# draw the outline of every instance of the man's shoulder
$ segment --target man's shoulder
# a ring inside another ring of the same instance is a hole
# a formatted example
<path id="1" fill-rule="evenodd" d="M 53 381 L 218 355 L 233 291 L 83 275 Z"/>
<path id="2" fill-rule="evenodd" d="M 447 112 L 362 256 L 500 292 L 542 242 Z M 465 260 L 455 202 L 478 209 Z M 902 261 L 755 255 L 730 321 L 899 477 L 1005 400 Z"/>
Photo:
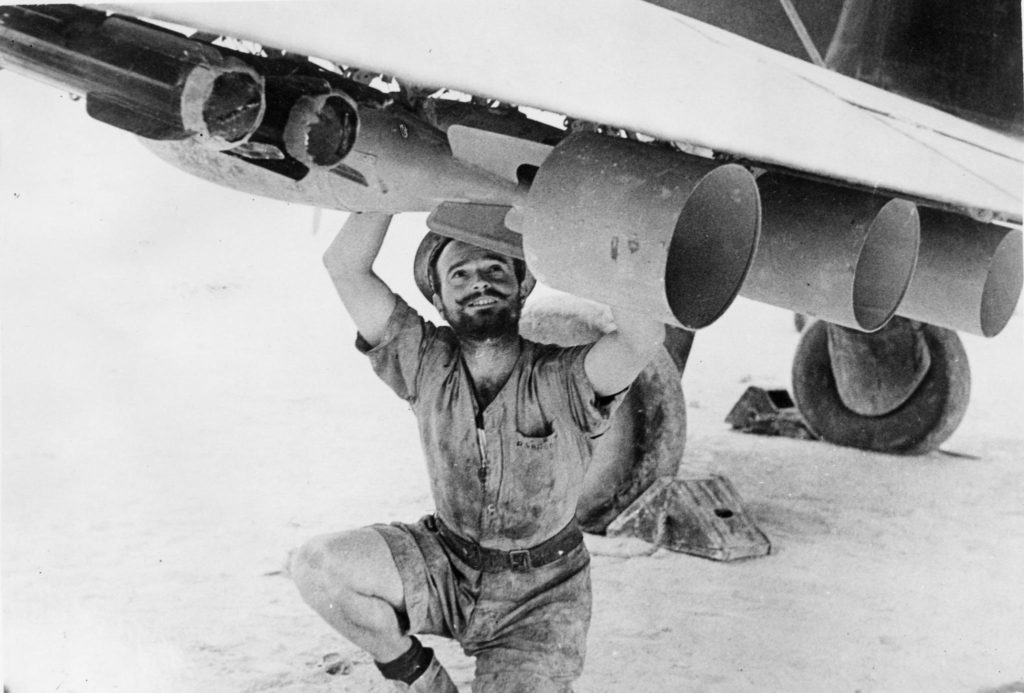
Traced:
<path id="1" fill-rule="evenodd" d="M 361 337 L 357 338 L 357 346 L 366 353 L 381 351 L 391 348 L 407 349 L 416 345 L 418 351 L 424 346 L 435 344 L 447 349 L 458 349 L 458 341 L 451 329 L 447 325 L 438 326 L 423 316 L 399 295 L 395 294 L 395 304 L 389 316 L 381 342 L 373 348 L 361 341 Z"/>

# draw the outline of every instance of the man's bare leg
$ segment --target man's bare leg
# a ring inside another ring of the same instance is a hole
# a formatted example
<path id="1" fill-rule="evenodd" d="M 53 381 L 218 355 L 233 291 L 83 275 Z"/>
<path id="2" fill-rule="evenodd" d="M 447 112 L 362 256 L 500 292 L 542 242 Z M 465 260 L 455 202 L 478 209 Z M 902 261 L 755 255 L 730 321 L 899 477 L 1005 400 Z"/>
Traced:
<path id="1" fill-rule="evenodd" d="M 340 633 L 372 656 L 383 674 L 394 681 L 397 690 L 413 693 L 457 693 L 457 689 L 431 650 L 406 634 L 400 616 L 406 612 L 403 583 L 389 548 L 382 536 L 371 528 L 315 537 L 295 551 L 290 560 L 289 571 L 305 601 Z"/>
<path id="2" fill-rule="evenodd" d="M 367 652 L 378 662 L 389 662 L 404 654 L 412 645 L 412 639 L 403 632 L 398 613 L 406 612 L 402 581 L 387 544 L 380 534 L 370 528 L 315 537 L 292 553 L 289 571 L 303 598 L 314 610 L 342 635 Z"/>

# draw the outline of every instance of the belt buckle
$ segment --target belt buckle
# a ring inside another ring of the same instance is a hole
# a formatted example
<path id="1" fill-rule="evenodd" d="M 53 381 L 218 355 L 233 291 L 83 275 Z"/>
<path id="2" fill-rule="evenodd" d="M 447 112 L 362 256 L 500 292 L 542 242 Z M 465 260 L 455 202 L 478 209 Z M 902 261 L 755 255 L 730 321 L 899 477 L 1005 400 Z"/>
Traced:
<path id="1" fill-rule="evenodd" d="M 514 550 L 509 552 L 510 565 L 512 572 L 526 572 L 532 569 L 532 563 L 530 551 L 526 549 Z"/>
<path id="2" fill-rule="evenodd" d="M 481 547 L 472 543 L 469 543 L 463 547 L 464 559 L 471 568 L 478 570 L 483 567 L 483 557 Z"/>

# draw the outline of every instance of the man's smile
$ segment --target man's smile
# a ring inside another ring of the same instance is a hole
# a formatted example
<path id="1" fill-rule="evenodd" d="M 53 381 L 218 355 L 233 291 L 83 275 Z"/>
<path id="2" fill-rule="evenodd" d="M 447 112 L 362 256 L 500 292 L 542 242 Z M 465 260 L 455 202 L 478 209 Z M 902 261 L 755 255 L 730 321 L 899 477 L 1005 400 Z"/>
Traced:
<path id="1" fill-rule="evenodd" d="M 477 293 L 458 302 L 463 309 L 482 309 L 491 307 L 501 302 L 507 302 L 508 297 L 492 289 L 486 289 L 481 293 Z"/>

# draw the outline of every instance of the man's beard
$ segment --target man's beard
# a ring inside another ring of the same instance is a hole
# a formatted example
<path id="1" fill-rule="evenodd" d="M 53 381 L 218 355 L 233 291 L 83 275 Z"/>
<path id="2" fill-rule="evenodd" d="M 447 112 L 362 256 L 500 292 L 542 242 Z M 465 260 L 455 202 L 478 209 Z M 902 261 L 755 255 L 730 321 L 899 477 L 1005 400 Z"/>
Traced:
<path id="1" fill-rule="evenodd" d="M 482 311 L 476 311 L 471 314 L 463 311 L 456 314 L 445 307 L 443 316 L 457 336 L 462 340 L 481 341 L 510 336 L 518 336 L 518 324 L 520 316 L 520 310 L 518 302 L 510 301 L 498 309 Z M 462 301 L 461 308 L 482 296 L 477 295 Z M 486 291 L 484 295 L 499 298 L 506 298 Z"/>

